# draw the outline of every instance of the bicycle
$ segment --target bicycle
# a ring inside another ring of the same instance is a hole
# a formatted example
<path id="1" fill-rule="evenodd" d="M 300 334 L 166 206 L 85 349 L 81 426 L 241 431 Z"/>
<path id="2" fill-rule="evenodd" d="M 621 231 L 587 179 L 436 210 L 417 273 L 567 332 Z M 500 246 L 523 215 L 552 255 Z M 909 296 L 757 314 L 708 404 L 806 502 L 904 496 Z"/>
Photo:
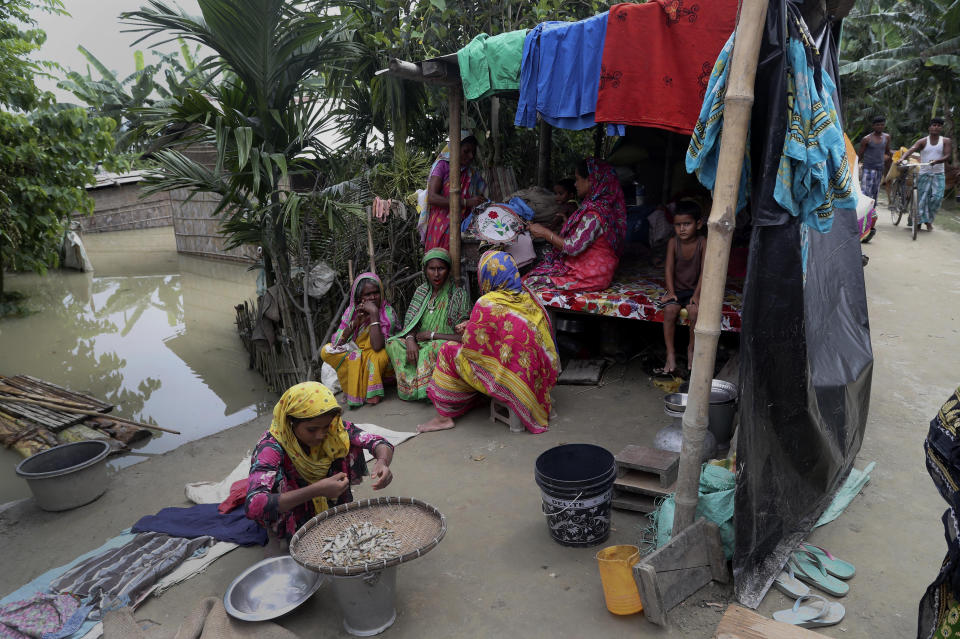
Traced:
<path id="1" fill-rule="evenodd" d="M 895 180 L 891 189 L 890 207 L 891 219 L 893 225 L 899 225 L 903 215 L 907 210 L 909 206 L 911 185 L 908 182 L 906 174 L 901 174 Z"/>
<path id="2" fill-rule="evenodd" d="M 921 166 L 932 166 L 932 163 L 918 163 L 914 164 L 899 164 L 901 170 L 906 170 L 912 173 L 912 186 L 909 187 L 911 191 L 910 197 L 905 206 L 896 206 L 897 214 L 891 213 L 895 216 L 894 225 L 898 224 L 905 208 L 908 215 L 908 221 L 911 226 L 912 239 L 916 240 L 918 233 L 920 224 L 918 210 L 919 197 L 918 188 L 918 171 Z M 899 204 L 903 204 L 902 186 L 898 186 L 894 199 L 899 199 Z M 904 178 L 904 187 L 906 184 L 906 179 Z"/>

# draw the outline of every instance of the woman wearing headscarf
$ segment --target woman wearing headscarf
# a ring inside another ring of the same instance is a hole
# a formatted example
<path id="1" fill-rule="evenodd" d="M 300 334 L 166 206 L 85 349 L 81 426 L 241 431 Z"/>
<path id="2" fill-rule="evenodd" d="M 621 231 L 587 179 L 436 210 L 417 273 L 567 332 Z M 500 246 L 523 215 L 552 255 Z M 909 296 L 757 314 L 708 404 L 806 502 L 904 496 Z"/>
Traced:
<path id="1" fill-rule="evenodd" d="M 576 168 L 576 189 L 582 203 L 564 224 L 558 234 L 536 222 L 528 226 L 532 237 L 545 239 L 553 247 L 544 256 L 542 262 L 526 275 L 524 282 L 532 288 L 545 288 L 569 291 L 597 291 L 607 288 L 612 281 L 624 247 L 626 232 L 626 210 L 623 193 L 615 172 L 607 163 L 592 158 L 581 162 Z"/>
<path id="2" fill-rule="evenodd" d="M 305 382 L 289 388 L 275 406 L 270 430 L 262 436 L 252 455 L 245 509 L 246 516 L 264 526 L 273 539 L 288 540 L 309 519 L 330 507 L 353 501 L 350 486 L 360 483 L 362 476 L 368 473 L 363 451 L 370 451 L 376 460 L 372 474 L 374 491 L 386 487 L 393 479 L 389 468 L 393 455 L 393 446 L 380 436 L 367 433 L 341 418 L 341 410 L 330 390 L 318 382 Z"/>
<path id="3" fill-rule="evenodd" d="M 478 280 L 482 295 L 473 308 L 468 321 L 457 327 L 462 339 L 462 343 L 448 342 L 441 347 L 428 393 L 439 415 L 417 429 L 422 432 L 453 428 L 453 418 L 461 415 L 488 396 L 508 406 L 530 433 L 540 433 L 547 430 L 551 406 L 551 392 L 556 382 L 560 366 L 549 319 L 544 309 L 522 285 L 514 258 L 505 252 L 487 251 L 479 261 Z"/>
<path id="4" fill-rule="evenodd" d="M 441 346 L 448 341 L 460 342 L 460 336 L 453 328 L 469 316 L 468 299 L 463 288 L 454 285 L 449 279 L 451 260 L 448 250 L 436 248 L 426 252 L 422 261 L 427 281 L 417 288 L 406 313 L 403 331 L 387 340 L 386 348 L 397 379 L 398 394 L 401 399 L 413 401 L 427 399 L 427 390 Z"/>
<path id="5" fill-rule="evenodd" d="M 960 631 L 960 535 L 960 453 L 960 387 L 950 397 L 931 422 L 924 445 L 927 469 L 935 485 L 949 506 L 942 518 L 947 545 L 947 552 L 937 577 L 927 589 L 919 605 L 918 639 L 928 639 L 944 637 L 956 637 Z"/>
<path id="6" fill-rule="evenodd" d="M 377 404 L 384 396 L 384 379 L 392 379 L 392 370 L 385 346 L 387 340 L 397 326 L 395 313 L 391 305 L 385 301 L 382 282 L 375 274 L 368 272 L 358 275 L 351 288 L 350 301 L 332 341 L 321 348 L 321 359 L 336 370 L 340 384 L 350 407 L 357 407 L 366 403 Z"/>
<path id="7" fill-rule="evenodd" d="M 449 234 L 450 150 L 446 144 L 431 168 L 427 191 L 427 205 L 418 222 L 418 229 L 426 251 L 438 247 L 449 250 Z M 478 170 L 472 166 L 477 150 L 477 139 L 467 130 L 462 130 L 461 134 L 460 149 L 460 182 L 461 218 L 465 218 L 473 208 L 485 200 L 486 185 Z"/>

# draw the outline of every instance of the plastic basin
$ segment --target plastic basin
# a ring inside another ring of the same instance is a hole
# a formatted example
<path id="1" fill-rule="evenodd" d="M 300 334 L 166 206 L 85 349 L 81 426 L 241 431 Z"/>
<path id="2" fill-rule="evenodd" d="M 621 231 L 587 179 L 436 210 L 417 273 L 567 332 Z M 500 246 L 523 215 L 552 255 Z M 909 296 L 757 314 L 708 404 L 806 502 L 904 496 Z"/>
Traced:
<path id="1" fill-rule="evenodd" d="M 48 511 L 62 511 L 82 506 L 95 500 L 106 491 L 108 484 L 106 461 L 111 449 L 110 444 L 104 441 L 85 441 L 60 445 L 34 455 L 21 462 L 16 469 L 16 474 L 25 479 L 39 507 Z"/>

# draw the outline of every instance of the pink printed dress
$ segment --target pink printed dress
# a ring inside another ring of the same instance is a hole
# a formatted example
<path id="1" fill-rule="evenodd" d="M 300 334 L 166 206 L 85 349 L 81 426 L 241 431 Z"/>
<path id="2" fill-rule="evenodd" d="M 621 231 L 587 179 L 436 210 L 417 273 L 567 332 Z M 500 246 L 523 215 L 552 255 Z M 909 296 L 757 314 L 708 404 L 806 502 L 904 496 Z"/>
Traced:
<path id="1" fill-rule="evenodd" d="M 309 484 L 300 475 L 278 441 L 267 431 L 258 443 L 252 455 L 251 470 L 248 481 L 248 491 L 244 509 L 247 517 L 257 522 L 278 537 L 289 539 L 305 523 L 317 514 L 311 500 L 299 505 L 284 513 L 278 512 L 278 500 L 279 494 L 305 487 Z M 377 445 L 385 444 L 393 448 L 392 444 L 382 437 L 365 432 L 344 419 L 343 424 L 350 438 L 350 450 L 345 458 L 334 460 L 327 476 L 342 472 L 346 473 L 352 485 L 360 483 L 362 476 L 369 474 L 363 454 L 364 449 L 373 453 Z M 349 487 L 337 500 L 330 500 L 331 507 L 353 501 L 352 493 Z"/>

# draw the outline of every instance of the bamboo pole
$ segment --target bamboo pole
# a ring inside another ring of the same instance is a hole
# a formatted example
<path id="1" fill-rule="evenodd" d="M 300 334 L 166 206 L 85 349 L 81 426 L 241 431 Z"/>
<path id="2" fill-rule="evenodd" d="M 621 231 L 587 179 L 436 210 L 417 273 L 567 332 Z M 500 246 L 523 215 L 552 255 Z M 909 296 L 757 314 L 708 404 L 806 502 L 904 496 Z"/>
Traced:
<path id="1" fill-rule="evenodd" d="M 493 163 L 494 167 L 500 167 L 502 159 L 500 138 L 499 131 L 500 127 L 499 122 L 500 102 L 498 96 L 491 96 L 491 140 L 494 148 L 493 155 Z"/>
<path id="2" fill-rule="evenodd" d="M 742 164 L 754 96 L 753 92 L 760 44 L 765 23 L 768 0 L 743 0 L 732 55 L 729 79 L 724 100 L 724 119 L 717 174 L 708 226 L 709 232 L 706 245 L 699 313 L 695 329 L 695 349 L 687 408 L 684 413 L 682 446 L 678 473 L 673 536 L 693 524 L 697 505 L 702 446 L 708 423 L 709 399 L 720 331 L 722 304 L 732 235 L 735 228 L 735 217 Z"/>
<path id="3" fill-rule="evenodd" d="M 550 170 L 552 146 L 552 128 L 546 121 L 541 119 L 539 125 L 538 153 L 537 168 L 537 184 L 542 187 L 550 188 Z"/>
<path id="4" fill-rule="evenodd" d="M 461 255 L 460 236 L 461 196 L 460 157 L 460 142 L 461 120 L 460 116 L 462 87 L 458 85 L 449 89 L 449 148 L 450 152 L 449 165 L 449 221 L 450 225 L 449 238 L 449 245 L 452 265 L 452 277 L 455 285 L 460 285 L 460 259 Z"/>
<path id="5" fill-rule="evenodd" d="M 54 403 L 12 396 L 0 396 L 0 401 L 15 403 L 23 403 L 36 405 L 67 413 L 78 414 L 100 417 L 108 417 L 103 413 L 97 411 L 70 407 Z M 181 432 L 176 430 L 168 429 L 154 425 L 142 423 L 127 419 L 114 416 L 109 416 L 111 420 L 132 424 L 140 427 L 179 435 Z"/>

